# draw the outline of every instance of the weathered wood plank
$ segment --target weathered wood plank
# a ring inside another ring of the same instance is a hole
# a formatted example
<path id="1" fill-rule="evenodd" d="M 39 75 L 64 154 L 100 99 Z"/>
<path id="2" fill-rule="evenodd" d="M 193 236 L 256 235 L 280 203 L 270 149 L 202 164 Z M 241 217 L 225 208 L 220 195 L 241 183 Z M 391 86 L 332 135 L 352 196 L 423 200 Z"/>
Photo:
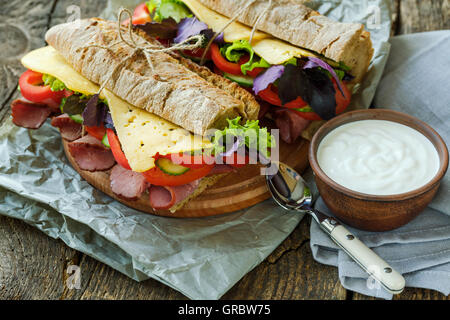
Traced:
<path id="1" fill-rule="evenodd" d="M 63 276 L 65 272 L 62 267 L 76 254 L 76 251 L 66 246 L 63 242 L 52 239 L 38 230 L 22 222 L 4 216 L 0 216 L 0 266 L 0 299 L 59 299 L 63 291 Z"/>
<path id="2" fill-rule="evenodd" d="M 337 269 L 317 263 L 312 256 L 309 239 L 310 217 L 305 217 L 299 225 L 289 237 L 261 264 L 248 274 L 225 295 L 223 299 L 275 299 L 279 300 L 290 299 L 296 300 L 307 299 L 338 299 L 342 300 L 346 299 L 346 291 L 341 285 L 338 278 Z"/>
<path id="3" fill-rule="evenodd" d="M 399 10 L 399 21 L 398 34 L 403 34 L 446 29 L 450 29 L 450 0 L 401 0 Z"/>
<path id="4" fill-rule="evenodd" d="M 450 295 L 446 296 L 436 291 L 432 290 L 417 288 L 406 288 L 402 293 L 393 297 L 394 300 L 450 300 Z M 354 293 L 353 298 L 355 300 L 380 300 L 382 299 L 377 299 L 356 293 Z"/>
<path id="5" fill-rule="evenodd" d="M 0 26 L 0 120 L 8 109 L 10 99 L 16 90 L 18 77 L 24 70 L 19 61 L 22 55 L 31 49 L 40 47 L 44 45 L 44 35 L 49 23 L 49 17 L 53 9 L 54 1 L 42 0 L 36 1 L 28 0 L 22 1 L 2 1 L 0 14 L 0 18 L 2 22 Z"/>
<path id="6" fill-rule="evenodd" d="M 161 299 L 166 300 L 179 299 L 187 299 L 184 295 L 157 281 L 152 279 L 139 283 L 116 271 L 110 267 L 86 255 L 79 253 L 79 259 L 73 263 L 80 267 L 81 275 L 81 289 L 68 289 L 66 285 L 63 293 L 60 298 L 63 299 L 79 299 L 86 300 L 90 299 L 125 300 L 156 300 Z"/>

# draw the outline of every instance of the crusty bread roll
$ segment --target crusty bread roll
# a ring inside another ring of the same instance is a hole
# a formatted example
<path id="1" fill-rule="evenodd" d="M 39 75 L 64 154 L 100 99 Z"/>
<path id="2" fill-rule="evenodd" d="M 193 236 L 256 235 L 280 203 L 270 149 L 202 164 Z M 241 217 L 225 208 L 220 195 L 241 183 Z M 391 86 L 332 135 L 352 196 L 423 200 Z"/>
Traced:
<path id="1" fill-rule="evenodd" d="M 244 120 L 257 118 L 259 110 L 259 105 L 251 94 L 244 89 L 202 67 L 196 66 L 175 54 L 157 52 L 151 54 L 154 70 L 149 65 L 143 53 L 132 56 L 126 67 L 119 68 L 116 74 L 106 83 L 105 87 L 127 102 L 137 107 L 147 110 L 196 134 L 205 135 L 206 131 L 211 128 L 221 129 L 227 125 L 226 119 L 232 119 L 240 115 Z M 115 67 L 126 57 L 132 55 L 134 49 L 122 42 L 113 46 L 112 50 L 96 47 L 87 47 L 91 45 L 108 46 L 120 40 L 117 28 L 117 23 L 96 18 L 56 25 L 46 33 L 46 41 L 53 47 L 82 75 L 93 82 L 99 84 L 103 84 Z M 149 43 L 156 45 L 161 45 L 156 40 L 145 36 L 141 31 L 134 31 L 134 39 L 138 45 L 145 45 Z M 125 29 L 124 38 L 129 41 L 129 34 Z"/>
<path id="2" fill-rule="evenodd" d="M 355 77 L 351 83 L 360 83 L 366 72 L 374 52 L 370 38 L 370 33 L 364 30 L 364 26 L 359 23 L 341 23 L 324 16 L 300 3 L 302 1 L 282 0 L 273 0 L 271 8 L 258 24 L 258 30 L 263 31 L 275 37 L 288 42 L 296 46 L 311 50 L 337 62 L 342 62 L 352 69 L 350 73 Z M 233 16 L 238 8 L 242 8 L 249 0 L 198 0 L 205 6 L 227 17 Z M 249 26 L 253 27 L 258 17 L 268 4 L 268 0 L 258 0 L 237 18 L 238 21 Z"/>

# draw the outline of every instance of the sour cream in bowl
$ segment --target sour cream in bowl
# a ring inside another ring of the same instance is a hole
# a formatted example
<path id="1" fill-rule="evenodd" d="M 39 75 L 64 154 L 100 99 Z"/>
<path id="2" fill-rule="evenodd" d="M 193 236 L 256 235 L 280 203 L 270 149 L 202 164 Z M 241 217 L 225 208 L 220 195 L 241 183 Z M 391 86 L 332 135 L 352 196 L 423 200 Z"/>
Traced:
<path id="1" fill-rule="evenodd" d="M 374 195 L 391 195 L 404 193 L 417 189 L 429 182 L 437 174 L 440 162 L 438 153 L 431 141 L 418 131 L 400 123 L 386 120 L 359 120 L 342 125 L 329 132 L 322 140 L 317 151 L 318 164 L 328 177 L 346 188 L 359 192 Z"/>
<path id="2" fill-rule="evenodd" d="M 421 120 L 396 111 L 381 109 L 370 109 L 345 113 L 325 123 L 315 134 L 310 145 L 309 160 L 314 173 L 317 186 L 325 203 L 336 216 L 349 225 L 366 230 L 381 231 L 394 229 L 410 221 L 425 209 L 436 193 L 442 178 L 445 174 L 448 166 L 448 151 L 444 142 L 437 132 Z"/>

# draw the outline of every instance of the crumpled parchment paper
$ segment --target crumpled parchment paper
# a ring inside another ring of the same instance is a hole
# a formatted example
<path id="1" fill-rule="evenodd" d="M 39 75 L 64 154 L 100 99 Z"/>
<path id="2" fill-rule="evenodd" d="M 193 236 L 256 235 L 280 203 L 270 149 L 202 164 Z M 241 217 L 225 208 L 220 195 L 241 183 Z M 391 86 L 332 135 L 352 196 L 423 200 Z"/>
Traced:
<path id="1" fill-rule="evenodd" d="M 138 281 L 152 278 L 161 281 L 192 299 L 218 299 L 247 273 L 267 257 L 294 229 L 303 216 L 285 211 L 269 200 L 245 210 L 221 216 L 197 219 L 177 219 L 154 216 L 131 209 L 108 197 L 85 182 L 70 165 L 65 157 L 58 131 L 47 122 L 40 130 L 29 130 L 15 127 L 9 118 L 0 128 L 0 214 L 19 219 L 38 228 L 53 238 L 59 238 L 72 248 L 85 253 Z M 376 6 L 375 14 L 379 14 L 380 24 L 370 29 L 376 52 L 367 77 L 353 101 L 353 107 L 367 108 L 370 104 L 389 52 L 390 13 L 388 0 L 367 1 L 315 1 L 310 4 L 323 13 L 342 21 L 357 21 L 366 23 L 373 13 L 372 6 Z M 119 6 L 126 5 L 131 8 L 140 1 L 129 1 L 111 0 L 102 17 L 114 18 Z"/>

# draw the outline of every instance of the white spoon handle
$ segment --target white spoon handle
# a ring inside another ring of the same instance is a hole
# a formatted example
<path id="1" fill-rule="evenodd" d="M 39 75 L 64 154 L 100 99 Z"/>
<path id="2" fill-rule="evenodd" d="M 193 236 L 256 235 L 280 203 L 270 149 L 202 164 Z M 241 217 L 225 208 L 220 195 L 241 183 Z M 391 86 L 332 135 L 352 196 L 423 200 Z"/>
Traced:
<path id="1" fill-rule="evenodd" d="M 320 223 L 321 227 L 327 232 L 335 243 L 340 247 L 372 277 L 376 280 L 388 291 L 393 294 L 398 294 L 402 292 L 405 286 L 405 280 L 402 275 L 395 270 L 385 261 L 358 239 L 342 225 L 332 218 L 328 218 Z"/>

